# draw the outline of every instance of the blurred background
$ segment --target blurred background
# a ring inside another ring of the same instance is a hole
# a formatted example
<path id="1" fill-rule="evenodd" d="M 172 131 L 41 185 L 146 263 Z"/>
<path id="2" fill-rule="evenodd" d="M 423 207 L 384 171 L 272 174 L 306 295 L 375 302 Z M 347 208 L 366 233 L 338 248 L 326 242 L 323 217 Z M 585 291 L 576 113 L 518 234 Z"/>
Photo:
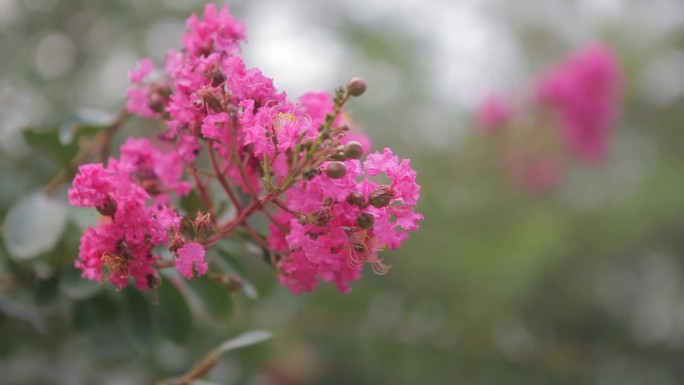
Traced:
<path id="1" fill-rule="evenodd" d="M 225 354 L 208 379 L 217 384 L 664 384 L 684 384 L 684 4 L 679 0 L 483 0 L 399 1 L 363 0 L 300 2 L 289 0 L 230 1 L 232 12 L 246 24 L 249 41 L 244 47 L 246 64 L 258 67 L 293 98 L 309 90 L 331 90 L 356 75 L 368 79 L 368 92 L 348 106 L 353 117 L 379 148 L 390 146 L 402 157 L 411 158 L 422 185 L 421 211 L 426 219 L 400 250 L 384 255 L 394 266 L 390 274 L 379 278 L 368 271 L 347 296 L 324 284 L 315 293 L 296 296 L 277 284 L 275 273 L 248 250 L 236 248 L 234 255 L 251 279 L 255 291 L 218 301 L 219 318 L 189 300 L 190 306 L 167 314 L 136 292 L 82 282 L 73 266 L 85 213 L 65 206 L 65 189 L 41 211 L 31 213 L 41 223 L 30 242 L 44 248 L 34 257 L 13 256 L 0 240 L 0 384 L 143 384 L 183 373 L 210 348 L 243 330 L 271 329 L 277 336 L 264 344 Z M 61 169 L 48 148 L 32 150 L 21 131 L 27 126 L 62 137 L 74 121 L 102 121 L 123 106 L 129 71 L 142 56 L 161 62 L 168 48 L 178 48 L 186 16 L 202 9 L 205 2 L 196 0 L 0 0 L 0 219 L 21 199 L 40 189 Z M 473 130 L 473 110 L 492 89 L 514 95 L 524 93 L 533 75 L 584 43 L 602 41 L 618 53 L 626 75 L 621 114 L 608 162 L 597 168 L 571 167 L 559 189 L 537 197 L 524 196 L 509 188 L 498 174 L 484 139 Z M 133 120 L 116 139 L 151 133 L 143 120 Z M 43 215 L 57 210 L 69 218 L 59 222 Z M 168 338 L 169 328 L 184 327 L 181 338 Z M 44 242 L 55 226 L 60 228 L 58 240 Z"/>

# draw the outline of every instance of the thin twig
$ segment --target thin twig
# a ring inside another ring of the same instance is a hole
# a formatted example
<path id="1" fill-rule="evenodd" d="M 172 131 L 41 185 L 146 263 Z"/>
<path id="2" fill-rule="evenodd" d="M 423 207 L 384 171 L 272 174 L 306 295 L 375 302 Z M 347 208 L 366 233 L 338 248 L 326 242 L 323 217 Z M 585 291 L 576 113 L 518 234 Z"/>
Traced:
<path id="1" fill-rule="evenodd" d="M 216 174 L 218 180 L 220 184 L 229 197 L 232 203 L 235 207 L 238 212 L 242 211 L 242 207 L 239 202 L 232 189 L 226 179 L 224 174 L 221 169 L 216 156 L 215 152 L 211 143 L 207 142 L 208 153 L 213 168 Z"/>

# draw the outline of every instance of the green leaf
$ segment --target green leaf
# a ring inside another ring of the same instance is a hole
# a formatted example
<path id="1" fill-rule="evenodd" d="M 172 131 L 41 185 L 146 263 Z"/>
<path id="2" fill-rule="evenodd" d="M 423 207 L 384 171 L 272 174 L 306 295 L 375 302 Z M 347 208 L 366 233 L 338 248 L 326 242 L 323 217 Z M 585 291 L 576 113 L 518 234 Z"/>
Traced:
<path id="1" fill-rule="evenodd" d="M 256 288 L 247 275 L 245 270 L 242 266 L 240 262 L 228 252 L 218 247 L 218 252 L 222 258 L 221 261 L 223 261 L 228 267 L 231 270 L 241 278 L 243 283 L 242 289 L 246 296 L 251 299 L 255 300 L 259 298 L 259 294 Z"/>
<path id="2" fill-rule="evenodd" d="M 254 345 L 265 341 L 273 337 L 273 334 L 271 332 L 263 330 L 248 331 L 224 342 L 220 345 L 218 347 L 216 350 L 218 354 L 222 354 L 232 350 L 245 347 Z"/>
<path id="3" fill-rule="evenodd" d="M 191 333 L 193 325 L 193 320 L 191 312 L 185 298 L 174 284 L 170 278 L 166 277 L 157 292 L 159 304 L 153 308 L 152 314 L 155 324 L 164 335 L 174 342 L 181 344 L 187 341 Z"/>
<path id="4" fill-rule="evenodd" d="M 135 288 L 130 287 L 123 290 L 124 308 L 125 310 L 123 315 L 124 323 L 127 327 L 130 334 L 141 348 L 145 350 L 151 346 L 152 342 L 152 326 L 150 304 L 149 300 Z"/>
<path id="5" fill-rule="evenodd" d="M 203 204 L 201 199 L 197 192 L 193 190 L 188 194 L 184 196 L 180 199 L 180 203 L 181 207 L 185 212 L 188 215 L 194 216 L 198 211 L 199 209 L 203 208 Z"/>
<path id="6" fill-rule="evenodd" d="M 231 314 L 232 308 L 232 298 L 228 289 L 222 285 L 206 277 L 196 278 L 188 281 L 188 285 L 195 294 L 202 304 L 205 310 L 213 317 L 218 320 L 225 320 Z"/>
<path id="7" fill-rule="evenodd" d="M 26 128 L 23 132 L 24 138 L 29 145 L 35 150 L 40 151 L 48 155 L 63 167 L 68 167 L 71 161 L 79 151 L 79 147 L 76 140 L 70 143 L 65 145 L 60 142 L 59 132 L 55 130 L 45 131 L 36 131 L 31 128 Z"/>
<path id="8" fill-rule="evenodd" d="M 24 196 L 11 207 L 4 222 L 4 241 L 9 252 L 16 260 L 25 260 L 33 258 L 45 252 L 52 250 L 58 242 L 67 225 L 67 207 L 63 201 L 46 197 L 40 190 Z"/>

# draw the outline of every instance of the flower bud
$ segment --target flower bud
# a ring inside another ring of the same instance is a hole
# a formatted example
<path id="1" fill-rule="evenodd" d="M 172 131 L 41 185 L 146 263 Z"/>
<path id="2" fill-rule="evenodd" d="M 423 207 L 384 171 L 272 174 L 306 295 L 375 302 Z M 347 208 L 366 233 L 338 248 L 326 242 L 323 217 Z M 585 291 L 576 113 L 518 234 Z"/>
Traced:
<path id="1" fill-rule="evenodd" d="M 366 200 L 364 194 L 360 192 L 351 192 L 346 198 L 346 202 L 359 207 L 365 207 L 366 205 Z"/>
<path id="2" fill-rule="evenodd" d="M 146 280 L 148 290 L 149 289 L 155 290 L 161 286 L 161 279 L 157 273 L 153 273 L 148 273 L 145 278 Z"/>
<path id="3" fill-rule="evenodd" d="M 211 217 L 209 213 L 202 214 L 199 210 L 196 218 L 193 220 L 192 225 L 195 232 L 198 236 L 203 237 L 209 234 L 212 230 L 213 226 L 211 221 Z"/>
<path id="4" fill-rule="evenodd" d="M 362 95 L 366 91 L 367 85 L 364 79 L 357 77 L 350 80 L 347 85 L 347 91 L 350 96 L 357 97 Z"/>
<path id="5" fill-rule="evenodd" d="M 369 213 L 359 213 L 357 217 L 357 221 L 356 222 L 358 226 L 364 229 L 369 229 L 373 227 L 374 221 L 375 219 L 373 215 Z"/>
<path id="6" fill-rule="evenodd" d="M 106 216 L 113 216 L 116 212 L 117 208 L 117 204 L 115 200 L 111 197 L 107 196 L 104 201 L 101 207 L 97 207 L 97 210 L 101 215 Z"/>
<path id="7" fill-rule="evenodd" d="M 347 157 L 343 151 L 340 151 L 330 156 L 330 160 L 331 159 L 339 161 L 344 161 L 348 158 Z"/>
<path id="8" fill-rule="evenodd" d="M 328 176 L 332 179 L 339 179 L 345 176 L 347 171 L 346 165 L 340 161 L 330 161 L 326 167 L 325 171 Z"/>
<path id="9" fill-rule="evenodd" d="M 158 113 L 161 113 L 165 111 L 167 100 L 164 96 L 160 94 L 155 92 L 150 94 L 148 98 L 148 105 L 151 110 Z"/>
<path id="10" fill-rule="evenodd" d="M 359 159 L 363 154 L 363 147 L 360 142 L 355 141 L 351 141 L 346 144 L 346 145 L 344 149 L 344 154 L 345 154 L 347 158 L 354 159 Z"/>
<path id="11" fill-rule="evenodd" d="M 379 208 L 386 207 L 390 202 L 394 195 L 388 187 L 381 187 L 371 192 L 369 198 L 369 202 L 373 207 Z"/>

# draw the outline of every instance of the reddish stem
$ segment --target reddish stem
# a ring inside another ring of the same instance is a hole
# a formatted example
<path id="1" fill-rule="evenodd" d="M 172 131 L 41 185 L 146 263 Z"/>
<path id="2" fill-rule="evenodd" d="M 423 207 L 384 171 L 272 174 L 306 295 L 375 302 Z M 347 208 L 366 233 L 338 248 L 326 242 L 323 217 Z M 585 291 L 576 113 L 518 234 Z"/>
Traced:
<path id="1" fill-rule="evenodd" d="M 218 180 L 222 187 L 229 197 L 232 203 L 236 208 L 238 212 L 242 211 L 242 207 L 227 181 L 218 163 L 215 152 L 211 143 L 207 141 L 207 146 L 210 159 L 213 168 L 216 174 Z"/>

